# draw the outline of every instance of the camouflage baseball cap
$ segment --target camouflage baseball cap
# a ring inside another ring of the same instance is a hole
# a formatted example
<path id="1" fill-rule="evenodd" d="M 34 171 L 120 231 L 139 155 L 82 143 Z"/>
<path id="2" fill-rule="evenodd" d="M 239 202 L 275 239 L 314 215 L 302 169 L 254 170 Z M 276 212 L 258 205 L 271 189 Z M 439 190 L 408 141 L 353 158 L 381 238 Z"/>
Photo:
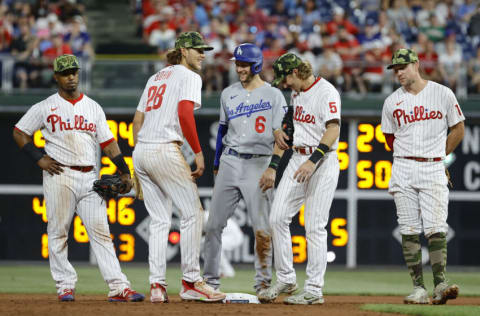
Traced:
<path id="1" fill-rule="evenodd" d="M 71 69 L 80 69 L 79 62 L 75 55 L 65 54 L 60 56 L 59 56 L 54 60 L 53 64 L 54 72 L 62 72 Z"/>
<path id="2" fill-rule="evenodd" d="M 387 67 L 387 69 L 391 69 L 392 68 L 396 65 L 403 65 L 416 62 L 419 60 L 417 54 L 414 50 L 410 49 L 402 48 L 400 49 L 399 49 L 393 54 L 392 59 L 392 64 Z"/>
<path id="3" fill-rule="evenodd" d="M 207 50 L 213 50 L 213 47 L 206 45 L 201 35 L 197 32 L 192 31 L 190 32 L 184 32 L 179 35 L 175 42 L 175 49 L 184 48 L 195 48 Z"/>
<path id="4" fill-rule="evenodd" d="M 277 86 L 281 82 L 283 81 L 285 77 L 289 74 L 302 63 L 302 60 L 296 55 L 292 53 L 286 53 L 281 56 L 275 61 L 273 65 L 274 73 L 275 77 L 272 83 L 273 86 Z"/>

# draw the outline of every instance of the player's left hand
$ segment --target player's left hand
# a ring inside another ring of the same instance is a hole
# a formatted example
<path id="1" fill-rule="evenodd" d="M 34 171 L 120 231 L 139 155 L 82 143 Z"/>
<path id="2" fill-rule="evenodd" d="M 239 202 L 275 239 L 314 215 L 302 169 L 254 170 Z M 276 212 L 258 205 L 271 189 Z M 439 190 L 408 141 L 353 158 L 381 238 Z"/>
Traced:
<path id="1" fill-rule="evenodd" d="M 263 192 L 264 192 L 274 186 L 276 174 L 276 170 L 275 170 L 271 168 L 267 168 L 265 172 L 263 174 L 259 181 L 259 185 L 262 191 Z"/>
<path id="2" fill-rule="evenodd" d="M 202 152 L 200 152 L 195 155 L 195 160 L 196 168 L 191 174 L 191 176 L 195 179 L 196 179 L 203 175 L 203 173 L 205 169 L 204 157 Z"/>
<path id="3" fill-rule="evenodd" d="M 297 182 L 302 183 L 308 180 L 311 176 L 315 170 L 315 166 L 316 166 L 312 161 L 308 160 L 301 165 L 295 173 L 293 177 L 293 178 L 297 180 Z"/>
<path id="4" fill-rule="evenodd" d="M 130 174 L 127 173 L 125 174 L 120 175 L 120 178 L 123 184 L 125 185 L 120 192 L 121 194 L 125 194 L 131 191 L 131 189 L 133 185 L 132 180 Z"/>

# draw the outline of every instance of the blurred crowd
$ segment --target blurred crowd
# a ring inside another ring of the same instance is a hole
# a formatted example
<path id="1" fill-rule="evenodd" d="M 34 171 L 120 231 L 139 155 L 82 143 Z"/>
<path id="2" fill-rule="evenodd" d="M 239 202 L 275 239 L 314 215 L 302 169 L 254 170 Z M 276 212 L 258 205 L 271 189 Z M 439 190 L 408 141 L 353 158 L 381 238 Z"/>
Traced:
<path id="1" fill-rule="evenodd" d="M 216 50 L 207 55 L 207 63 L 204 75 L 204 88 L 207 92 L 221 90 L 235 78 L 229 58 L 235 46 L 244 42 L 254 43 L 263 49 L 265 60 L 262 75 L 269 82 L 273 76 L 271 65 L 276 58 L 287 51 L 296 53 L 311 63 L 315 73 L 331 81 L 342 91 L 363 94 L 370 92 L 391 92 L 393 80 L 391 72 L 385 71 L 385 65 L 389 63 L 392 52 L 401 47 L 412 47 L 418 52 L 425 78 L 448 85 L 454 90 L 462 90 L 474 93 L 480 93 L 480 6 L 477 0 L 244 0 L 237 1 L 219 0 L 136 0 L 135 4 L 139 25 L 139 33 L 147 43 L 158 48 L 160 55 L 173 46 L 177 33 L 188 30 L 199 30 Z"/>
<path id="2" fill-rule="evenodd" d="M 159 54 L 163 54 L 174 45 L 175 38 L 181 31 L 198 30 L 215 49 L 207 54 L 203 75 L 205 92 L 219 91 L 236 80 L 233 64 L 229 61 L 233 50 L 238 44 L 246 42 L 254 43 L 262 48 L 265 60 L 262 75 L 266 81 L 271 81 L 273 76 L 271 65 L 276 58 L 286 52 L 294 52 L 311 63 L 315 73 L 331 81 L 341 91 L 361 95 L 370 92 L 389 93 L 394 85 L 393 75 L 384 68 L 390 61 L 392 52 L 401 47 L 412 47 L 418 52 L 424 77 L 445 84 L 457 92 L 480 93 L 480 1 L 472 0 L 234 0 L 122 0 L 132 4 L 138 24 L 138 34 L 147 44 L 156 48 Z M 72 53 L 79 57 L 90 60 L 95 57 L 87 27 L 84 0 L 0 0 L 0 56 L 14 57 L 13 78 L 13 88 L 42 88 L 52 86 L 51 65 L 54 58 L 64 53 Z"/>
<path id="3" fill-rule="evenodd" d="M 80 0 L 60 0 L 56 1 L 40 0 L 25 0 L 21 1 L 9 0 L 3 0 L 0 4 L 0 56 L 14 56 L 13 77 L 13 87 L 22 89 L 31 88 L 46 88 L 54 85 L 52 74 L 52 63 L 55 57 L 64 54 L 73 54 L 82 58 L 92 58 L 94 54 L 84 16 L 85 7 Z"/>

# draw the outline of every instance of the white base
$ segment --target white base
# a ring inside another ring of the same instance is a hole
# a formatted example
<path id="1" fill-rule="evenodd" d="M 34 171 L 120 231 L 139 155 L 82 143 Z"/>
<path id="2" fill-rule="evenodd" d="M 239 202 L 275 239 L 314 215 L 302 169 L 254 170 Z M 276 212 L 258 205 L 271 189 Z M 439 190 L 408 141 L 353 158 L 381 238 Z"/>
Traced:
<path id="1" fill-rule="evenodd" d="M 225 293 L 226 297 L 223 301 L 223 303 L 228 304 L 235 304 L 233 303 L 242 304 L 260 304 L 258 298 L 254 295 L 243 293 Z"/>

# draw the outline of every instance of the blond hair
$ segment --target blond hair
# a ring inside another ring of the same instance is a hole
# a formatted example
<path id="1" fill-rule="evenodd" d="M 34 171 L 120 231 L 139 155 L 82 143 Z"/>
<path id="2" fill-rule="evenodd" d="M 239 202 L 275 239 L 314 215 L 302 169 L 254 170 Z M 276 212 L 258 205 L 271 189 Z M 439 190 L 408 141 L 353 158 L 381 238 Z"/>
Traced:
<path id="1" fill-rule="evenodd" d="M 302 80 L 305 80 L 310 77 L 313 73 L 312 67 L 310 63 L 307 61 L 302 61 L 302 63 L 297 67 L 298 71 L 298 78 Z"/>
<path id="2" fill-rule="evenodd" d="M 166 56 L 168 64 L 175 65 L 180 64 L 180 63 L 182 59 L 182 54 L 180 49 L 172 49 L 168 51 Z"/>

